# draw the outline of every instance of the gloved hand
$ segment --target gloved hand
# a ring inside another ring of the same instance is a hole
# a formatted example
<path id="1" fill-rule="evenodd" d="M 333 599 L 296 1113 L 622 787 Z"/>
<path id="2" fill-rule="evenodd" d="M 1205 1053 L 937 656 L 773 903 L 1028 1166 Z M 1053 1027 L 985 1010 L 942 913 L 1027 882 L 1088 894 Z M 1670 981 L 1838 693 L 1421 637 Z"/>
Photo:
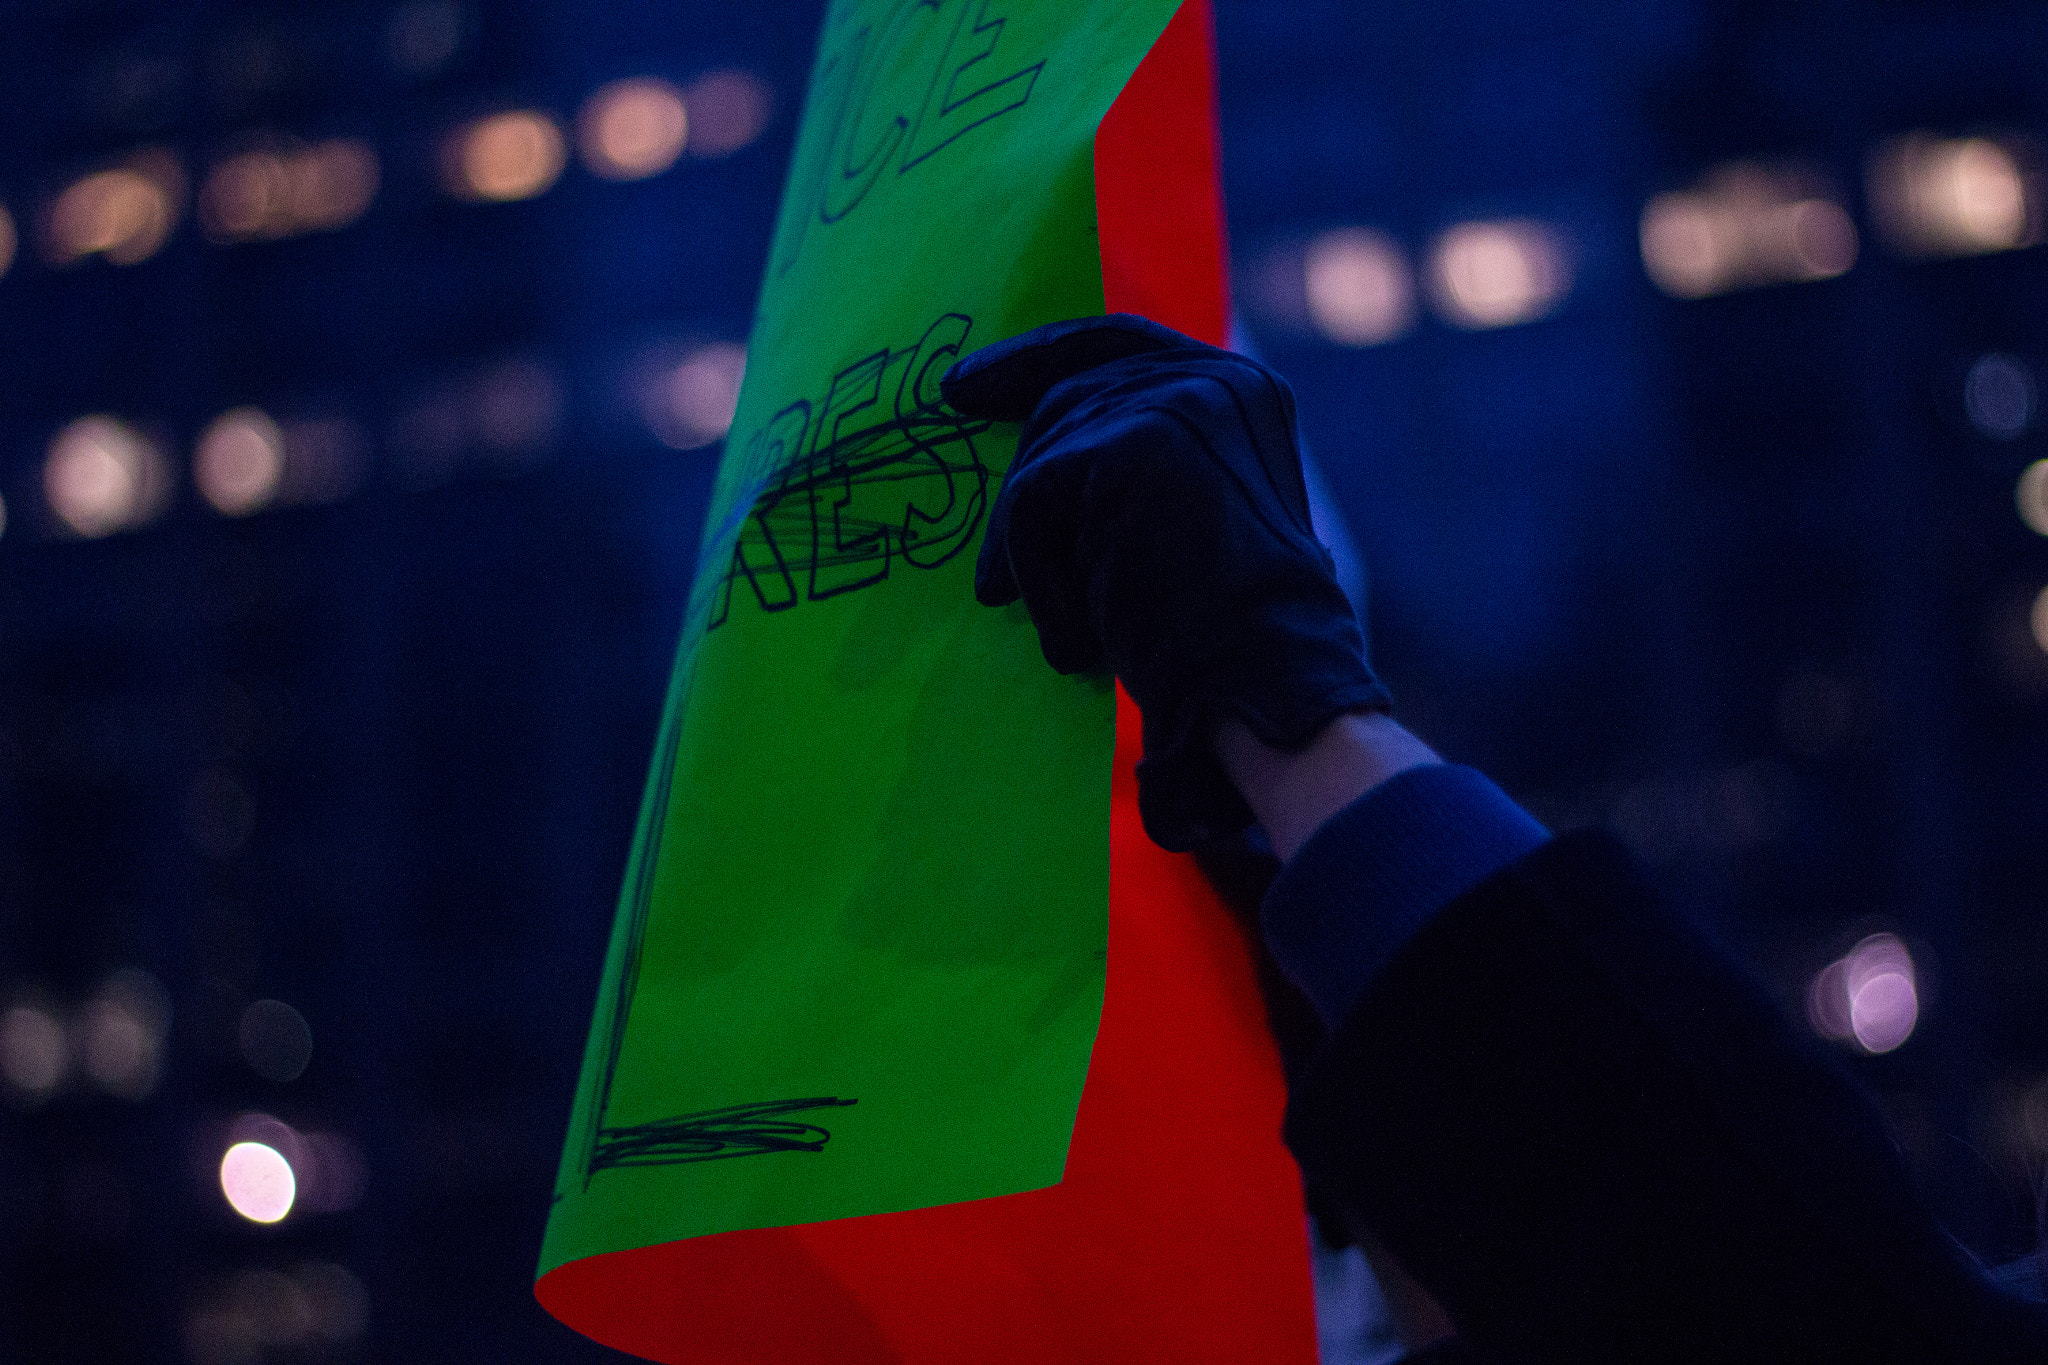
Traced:
<path id="1" fill-rule="evenodd" d="M 941 381 L 945 402 L 964 416 L 1024 422 L 1017 454 L 992 509 L 976 573 L 976 596 L 992 607 L 1023 599 L 1039 632 L 1045 658 L 1060 673 L 1112 670 L 1144 714 L 1139 809 L 1151 838 L 1179 851 L 1245 827 L 1254 818 L 1211 749 L 1215 724 L 1234 716 L 1270 748 L 1298 750 L 1341 712 L 1387 707 L 1388 695 L 1365 662 L 1362 632 L 1311 526 L 1291 393 L 1278 375 L 1246 357 L 1206 345 L 1143 318 L 1115 315 L 1052 324 L 985 348 L 957 363 Z"/>

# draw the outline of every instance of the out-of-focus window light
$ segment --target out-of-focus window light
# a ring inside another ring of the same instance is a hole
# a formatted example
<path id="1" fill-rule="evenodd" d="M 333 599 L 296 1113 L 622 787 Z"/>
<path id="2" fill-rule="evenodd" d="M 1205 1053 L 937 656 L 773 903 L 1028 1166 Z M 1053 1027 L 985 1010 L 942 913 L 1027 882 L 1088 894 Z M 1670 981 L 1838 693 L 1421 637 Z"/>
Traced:
<path id="1" fill-rule="evenodd" d="M 472 426 L 479 443 L 493 452 L 516 457 L 533 457 L 547 452 L 558 437 L 565 400 L 561 383 L 552 367 L 534 358 L 514 358 L 492 365 L 476 376 L 471 392 Z"/>
<path id="2" fill-rule="evenodd" d="M 305 1355 L 330 1355 L 334 1346 L 358 1338 L 368 1325 L 369 1299 L 358 1277 L 334 1263 L 309 1262 L 290 1272 L 264 1268 L 243 1268 L 199 1296 L 185 1321 L 185 1345 L 194 1365 L 219 1365 Z"/>
<path id="3" fill-rule="evenodd" d="M 200 492 L 217 511 L 230 516 L 242 516 L 262 509 L 277 496 L 285 470 L 284 436 L 276 423 L 258 408 L 242 407 L 223 413 L 203 431 L 194 453 L 193 478 Z"/>
<path id="4" fill-rule="evenodd" d="M 296 1196 L 296 1182 L 291 1165 L 284 1155 L 273 1147 L 260 1142 L 244 1141 L 229 1146 L 222 1159 L 219 1172 L 221 1188 L 234 1211 L 253 1223 L 276 1223 L 290 1212 Z"/>
<path id="5" fill-rule="evenodd" d="M 368 144 L 356 139 L 333 139 L 308 148 L 247 151 L 225 159 L 212 169 L 200 191 L 199 216 L 209 236 L 221 242 L 273 239 L 344 227 L 360 218 L 375 198 L 381 176 L 376 154 Z"/>
<path id="6" fill-rule="evenodd" d="M 736 152 L 754 142 L 765 128 L 772 110 L 772 91 L 762 79 L 745 70 L 723 69 L 706 73 L 688 85 L 683 93 L 688 116 L 687 151 L 699 158 L 717 158 Z"/>
<path id="7" fill-rule="evenodd" d="M 2048 699 L 2048 591 L 2035 583 L 2013 583 L 1989 596 L 1983 605 L 1981 624 L 1982 660 L 1992 683 L 2013 700 L 2031 704 Z"/>
<path id="8" fill-rule="evenodd" d="M 370 448 L 369 436 L 355 419 L 337 415 L 314 415 L 281 422 L 285 456 L 284 473 L 278 501 L 298 504 L 333 502 L 354 492 L 366 471 Z"/>
<path id="9" fill-rule="evenodd" d="M 2024 470 L 2018 482 L 2015 495 L 2019 514 L 2024 523 L 2037 534 L 2048 536 L 2048 458 L 2035 461 Z"/>
<path id="10" fill-rule="evenodd" d="M 309 1024 L 298 1010 L 283 1001 L 264 999 L 252 1003 L 243 1011 L 238 1024 L 237 1037 L 242 1055 L 252 1069 L 268 1080 L 284 1084 L 295 1080 L 304 1072 L 312 1056 L 313 1040 Z"/>
<path id="11" fill-rule="evenodd" d="M 566 152 L 562 132 L 550 116 L 533 110 L 511 110 L 479 119 L 455 131 L 444 151 L 444 174 L 449 189 L 460 197 L 489 202 L 510 202 L 536 197 L 553 186 L 564 168 Z"/>
<path id="12" fill-rule="evenodd" d="M 1964 397 L 1966 414 L 1974 427 L 1986 436 L 2001 440 L 2011 440 L 2025 433 L 2035 416 L 2037 391 L 2032 369 L 2018 357 L 1991 352 L 1973 363 L 1965 378 Z"/>
<path id="13" fill-rule="evenodd" d="M 154 255 L 172 233 L 182 211 L 186 187 L 182 169 L 169 153 L 151 152 L 132 159 L 129 164 L 87 175 L 60 192 L 48 210 L 45 233 L 52 262 L 63 265 L 97 254 L 119 265 L 134 265 Z"/>
<path id="14" fill-rule="evenodd" d="M 1664 292 L 1677 298 L 1702 298 L 1744 288 L 1833 278 L 1847 272 L 1856 261 L 1859 241 L 1848 213 L 1826 193 L 1818 176 L 1798 168 L 1734 163 L 1714 169 L 1695 189 L 1658 195 L 1645 206 L 1640 225 L 1641 256 L 1652 281 Z"/>
<path id="15" fill-rule="evenodd" d="M 640 386 L 640 409 L 649 428 L 662 443 L 677 450 L 695 449 L 720 440 L 731 427 L 744 375 L 746 355 L 744 347 L 728 343 L 712 343 L 691 348 L 679 360 L 649 366 Z"/>
<path id="16" fill-rule="evenodd" d="M 359 1204 L 366 1190 L 367 1172 L 362 1154 L 353 1142 L 339 1134 L 313 1132 L 302 1135 L 299 1155 L 292 1159 L 299 1189 L 298 1204 L 308 1213 L 344 1212 Z"/>
<path id="17" fill-rule="evenodd" d="M 1439 236 L 1430 255 L 1429 273 L 1432 301 L 1447 321 L 1466 329 L 1498 328 L 1535 321 L 1553 310 L 1571 288 L 1571 268 L 1566 247 L 1557 233 L 1545 224 L 1529 219 L 1462 222 Z"/>
<path id="18" fill-rule="evenodd" d="M 4 206 L 0 206 L 0 277 L 4 277 L 12 265 L 18 250 L 19 240 L 18 233 L 13 219 Z"/>
<path id="19" fill-rule="evenodd" d="M 63 1081 L 69 1066 L 69 1050 L 63 1026 L 51 1014 L 29 1003 L 13 1005 L 0 1015 L 0 1078 L 20 1097 L 32 1103 L 46 1099 Z"/>
<path id="20" fill-rule="evenodd" d="M 578 143 L 585 165 L 595 174 L 606 179 L 626 181 L 651 177 L 669 169 L 683 153 L 687 139 L 689 122 L 682 93 L 665 81 L 654 78 L 634 78 L 612 82 L 599 89 L 585 102 L 578 121 Z"/>
<path id="21" fill-rule="evenodd" d="M 1865 1052 L 1881 1055 L 1903 1045 L 1917 1024 L 1919 1009 L 1915 966 L 1906 945 L 1893 934 L 1876 934 L 1863 939 L 1847 954 L 1821 970 L 1808 987 L 1808 1011 L 1811 1024 L 1823 1037 L 1856 1043 Z"/>
<path id="22" fill-rule="evenodd" d="M 460 51 L 466 28 L 464 10 L 458 0 L 407 0 L 392 10 L 385 32 L 385 53 L 387 62 L 398 73 L 418 80 L 438 74 Z"/>
<path id="23" fill-rule="evenodd" d="M 1325 338 L 1342 345 L 1360 347 L 1382 344 L 1403 334 L 1414 321 L 1414 293 L 1410 268 L 1404 252 L 1393 240 L 1375 230 L 1354 227 L 1329 231 L 1310 241 L 1302 260 L 1306 302 L 1311 322 Z"/>
<path id="24" fill-rule="evenodd" d="M 167 505 L 171 489 L 168 465 L 159 447 L 142 433 L 111 415 L 97 414 L 79 418 L 61 430 L 51 442 L 44 465 L 44 489 L 50 508 L 69 531 L 86 538 L 95 538 L 147 524 Z"/>
<path id="25" fill-rule="evenodd" d="M 241 516 L 272 507 L 324 503 L 345 497 L 356 489 L 366 464 L 368 439 L 359 424 L 345 416 L 317 415 L 277 422 L 257 407 L 240 407 L 219 415 L 200 436 L 194 452 L 193 480 L 209 504 L 224 515 Z"/>
<path id="26" fill-rule="evenodd" d="M 87 1074 L 102 1090 L 121 1098 L 140 1101 L 153 1092 L 161 1071 L 164 1038 L 169 1024 L 168 997 L 160 983 L 146 973 L 130 967 L 111 976 L 80 1013 L 77 1023 L 78 1051 Z"/>
<path id="27" fill-rule="evenodd" d="M 1893 139 L 1878 147 L 1867 162 L 1870 202 L 1885 240 L 1903 255 L 1928 257 L 1965 256 L 2013 249 L 2038 241 L 2041 210 L 2038 194 L 2011 148 L 1987 136 L 1945 139 L 1921 131 Z"/>

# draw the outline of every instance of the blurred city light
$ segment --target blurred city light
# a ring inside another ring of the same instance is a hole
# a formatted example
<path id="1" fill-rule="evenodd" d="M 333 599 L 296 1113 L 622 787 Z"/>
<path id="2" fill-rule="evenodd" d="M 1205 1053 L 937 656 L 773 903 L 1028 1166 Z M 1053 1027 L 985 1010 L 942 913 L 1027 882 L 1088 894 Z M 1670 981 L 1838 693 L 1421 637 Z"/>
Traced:
<path id="1" fill-rule="evenodd" d="M 1904 1044 L 1918 1021 L 1919 1005 L 1915 966 L 1905 944 L 1893 934 L 1883 933 L 1864 938 L 1848 954 L 1825 967 L 1813 980 L 1808 989 L 1809 1020 L 1822 1037 L 1855 1042 L 1864 1052 L 1881 1055 Z"/>
<path id="2" fill-rule="evenodd" d="M 2037 402 L 2036 384 L 2030 367 L 2016 357 L 1998 353 L 1981 356 L 1971 367 L 1965 380 L 1964 397 L 1966 414 L 1974 427 L 1984 435 L 2001 440 L 2010 440 L 2024 434 L 2033 421 Z"/>
<path id="3" fill-rule="evenodd" d="M 2023 471 L 2016 488 L 2016 500 L 2019 513 L 2024 523 L 2037 534 L 2048 536 L 2048 459 L 2035 460 Z"/>
<path id="4" fill-rule="evenodd" d="M 62 266 L 99 253 L 118 265 L 133 265 L 153 256 L 173 232 L 184 203 L 185 183 L 182 170 L 168 153 L 152 152 L 134 157 L 127 165 L 84 176 L 59 194 L 48 211 L 45 234 L 53 262 Z"/>
<path id="5" fill-rule="evenodd" d="M 1886 240 L 1901 254 L 1928 257 L 1963 256 L 2014 249 L 2037 241 L 2040 207 L 2017 158 L 2007 146 L 1987 137 L 1944 139 L 1921 131 L 1890 140 L 1875 151 L 1868 163 L 1868 188 L 1872 208 Z"/>
<path id="6" fill-rule="evenodd" d="M 670 169 L 685 149 L 689 125 L 683 94 L 667 82 L 654 78 L 634 78 L 611 82 L 594 93 L 584 104 L 578 123 L 578 145 L 587 167 L 602 178 L 625 181 L 649 177 Z"/>
<path id="7" fill-rule="evenodd" d="M 170 1022 L 168 995 L 153 976 L 132 967 L 113 974 L 85 1006 L 76 1022 L 77 1050 L 86 1072 L 103 1091 L 124 1099 L 141 1100 L 153 1092 L 161 1072 L 163 1043 Z"/>
<path id="8" fill-rule="evenodd" d="M 2044 590 L 2036 581 L 2013 583 L 1990 595 L 1984 603 L 1981 630 L 1982 658 L 1990 680 L 2009 697 L 2029 704 L 2048 700 L 2048 608 L 2043 601 Z"/>
<path id="9" fill-rule="evenodd" d="M 0 206 L 0 277 L 4 277 L 13 264 L 19 244 L 19 236 L 13 219 L 4 206 Z"/>
<path id="10" fill-rule="evenodd" d="M 195 1365 L 245 1365 L 268 1358 L 267 1352 L 289 1353 L 291 1359 L 356 1339 L 367 1329 L 369 1299 L 359 1279 L 342 1265 L 311 1261 L 289 1272 L 262 1268 L 244 1268 L 203 1296 L 186 1321 L 185 1346 Z"/>
<path id="11" fill-rule="evenodd" d="M 359 422 L 344 416 L 308 416 L 280 422 L 284 456 L 283 476 L 278 495 L 279 503 L 304 504 L 329 502 L 347 496 L 357 488 L 368 464 L 369 438 Z"/>
<path id="12" fill-rule="evenodd" d="M 1701 298 L 1749 287 L 1834 278 L 1852 268 L 1859 250 L 1854 225 L 1845 210 L 1825 193 L 1817 176 L 1800 168 L 1734 163 L 1714 169 L 1695 189 L 1658 195 L 1645 208 L 1640 223 L 1640 245 L 1645 268 L 1661 291 L 1678 298 Z"/>
<path id="13" fill-rule="evenodd" d="M 355 491 L 367 462 L 368 438 L 357 422 L 342 416 L 314 416 L 278 422 L 257 407 L 240 407 L 221 414 L 203 432 L 195 448 L 193 474 L 196 485 L 209 504 L 224 515 L 242 516 L 271 507 L 329 502 Z"/>
<path id="14" fill-rule="evenodd" d="M 690 84 L 683 93 L 687 116 L 687 149 L 692 156 L 717 159 L 750 145 L 765 128 L 772 110 L 772 91 L 760 78 L 747 71 L 730 69 L 708 72 Z"/>
<path id="15" fill-rule="evenodd" d="M 222 1190 L 234 1211 L 249 1221 L 268 1224 L 280 1221 L 290 1212 L 296 1196 L 296 1182 L 291 1165 L 277 1149 L 261 1142 L 243 1141 L 229 1147 L 222 1158 L 219 1175 Z"/>
<path id="16" fill-rule="evenodd" d="M 361 1151 L 349 1138 L 334 1132 L 300 1132 L 275 1117 L 261 1113 L 242 1114 L 230 1126 L 225 1138 L 230 1147 L 252 1145 L 277 1154 L 291 1174 L 290 1208 L 310 1214 L 343 1213 L 359 1204 L 367 1187 L 367 1167 Z"/>
<path id="17" fill-rule="evenodd" d="M 1414 318 L 1414 290 L 1406 254 L 1386 235 L 1367 228 L 1346 228 L 1323 233 L 1308 245 L 1302 263 L 1307 308 L 1313 325 L 1327 339 L 1346 346 L 1373 346 L 1392 340 L 1407 330 Z"/>
<path id="18" fill-rule="evenodd" d="M 69 1049 L 62 1025 L 50 1014 L 30 1004 L 15 1004 L 0 1015 L 0 1076 L 12 1090 L 31 1102 L 43 1100 L 61 1084 L 69 1067 Z"/>
<path id="19" fill-rule="evenodd" d="M 242 1013 L 238 1024 L 237 1037 L 242 1055 L 252 1069 L 265 1079 L 280 1083 L 296 1080 L 309 1064 L 313 1049 L 313 1039 L 309 1025 L 302 1014 L 290 1005 L 274 999 L 262 999 L 252 1003 Z"/>
<path id="20" fill-rule="evenodd" d="M 562 386 L 551 367 L 532 358 L 516 358 L 496 363 L 477 376 L 471 391 L 473 428 L 481 445 L 500 454 L 530 457 L 544 452 L 557 440 L 564 404 Z"/>
<path id="21" fill-rule="evenodd" d="M 744 375 L 746 356 L 745 347 L 729 343 L 712 343 L 691 348 L 677 360 L 658 360 L 648 367 L 639 387 L 639 404 L 644 422 L 660 442 L 676 450 L 696 449 L 724 438 L 734 415 Z"/>
<path id="22" fill-rule="evenodd" d="M 258 408 L 246 407 L 230 410 L 214 420 L 201 436 L 194 454 L 193 477 L 201 493 L 216 510 L 228 516 L 245 516 L 269 504 L 277 495 L 285 469 L 284 437 L 277 424 Z"/>
<path id="23" fill-rule="evenodd" d="M 457 0 L 407 0 L 392 11 L 385 30 L 385 49 L 388 65 L 402 74 L 418 79 L 437 74 L 459 52 L 466 29 L 464 10 Z"/>
<path id="24" fill-rule="evenodd" d="M 530 110 L 513 110 L 478 119 L 458 130 L 448 142 L 444 161 L 445 179 L 452 193 L 474 200 L 504 202 L 523 200 L 542 194 L 556 182 L 564 167 L 566 154 L 563 136 L 555 122 L 545 114 Z"/>
<path id="25" fill-rule="evenodd" d="M 339 1213 L 354 1208 L 362 1199 L 367 1183 L 366 1167 L 361 1152 L 350 1139 L 334 1133 L 312 1132 L 302 1135 L 299 1153 L 294 1162 L 299 1188 L 299 1206 L 309 1213 Z"/>
<path id="26" fill-rule="evenodd" d="M 44 465 L 44 491 L 51 510 L 70 531 L 85 538 L 96 538 L 148 523 L 167 505 L 171 491 L 170 471 L 159 447 L 146 436 L 111 415 L 97 414 L 80 418 L 63 428 L 52 441 Z"/>
<path id="27" fill-rule="evenodd" d="M 1529 219 L 1458 223 L 1439 237 L 1430 256 L 1429 271 L 1432 299 L 1441 314 L 1454 325 L 1469 329 L 1497 328 L 1531 322 L 1550 312 L 1570 290 L 1571 270 L 1564 244 L 1552 228 Z"/>
<path id="28" fill-rule="evenodd" d="M 227 242 L 274 239 L 343 227 L 359 219 L 374 200 L 380 181 L 379 163 L 373 148 L 358 139 L 334 139 L 306 148 L 247 151 L 221 161 L 209 174 L 199 195 L 200 220 L 211 238 Z"/>

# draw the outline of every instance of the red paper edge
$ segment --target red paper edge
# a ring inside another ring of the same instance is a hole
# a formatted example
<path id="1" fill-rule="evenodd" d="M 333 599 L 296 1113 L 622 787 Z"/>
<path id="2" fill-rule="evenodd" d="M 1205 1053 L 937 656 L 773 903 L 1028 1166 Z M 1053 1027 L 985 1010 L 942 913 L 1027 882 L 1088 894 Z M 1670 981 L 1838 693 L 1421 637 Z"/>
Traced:
<path id="1" fill-rule="evenodd" d="M 1063 1365 L 1067 1362 L 1314 1365 L 1316 1350 L 1304 1218 L 1296 1169 L 1277 1137 L 1284 1092 L 1245 935 L 1188 857 L 1168 854 L 1146 839 L 1135 808 L 1139 714 L 1119 688 L 1111 821 L 1110 940 L 1105 1005 L 1062 1184 L 1050 1189 L 964 1204 L 801 1226 L 735 1232 L 589 1257 L 557 1267 L 535 1285 L 536 1298 L 559 1320 L 602 1343 L 658 1361 L 707 1365 Z M 1228 307 L 1209 0 L 1186 0 L 1104 119 L 1095 140 L 1098 216 L 1107 310 L 1139 313 L 1217 345 L 1227 341 Z"/>

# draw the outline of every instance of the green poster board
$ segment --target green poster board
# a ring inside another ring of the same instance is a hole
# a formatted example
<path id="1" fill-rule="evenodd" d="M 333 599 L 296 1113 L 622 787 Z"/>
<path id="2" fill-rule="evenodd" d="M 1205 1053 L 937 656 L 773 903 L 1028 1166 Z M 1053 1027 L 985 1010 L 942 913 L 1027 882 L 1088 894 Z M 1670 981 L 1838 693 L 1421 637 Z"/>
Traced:
<path id="1" fill-rule="evenodd" d="M 609 950 L 542 1255 L 541 1272 L 586 1256 L 730 1230 L 807 1223 L 1019 1193 L 1059 1182 L 1103 999 L 1113 698 L 1107 683 L 1053 675 L 1021 610 L 989 611 L 972 600 L 972 571 L 985 513 L 1012 453 L 1014 431 L 961 422 L 939 404 L 937 380 L 960 354 L 1051 320 L 1103 311 L 1090 152 L 1098 122 L 1175 10 L 1177 0 L 843 0 L 828 11 L 751 340 L 745 385 L 712 498 L 691 601 Z"/>

